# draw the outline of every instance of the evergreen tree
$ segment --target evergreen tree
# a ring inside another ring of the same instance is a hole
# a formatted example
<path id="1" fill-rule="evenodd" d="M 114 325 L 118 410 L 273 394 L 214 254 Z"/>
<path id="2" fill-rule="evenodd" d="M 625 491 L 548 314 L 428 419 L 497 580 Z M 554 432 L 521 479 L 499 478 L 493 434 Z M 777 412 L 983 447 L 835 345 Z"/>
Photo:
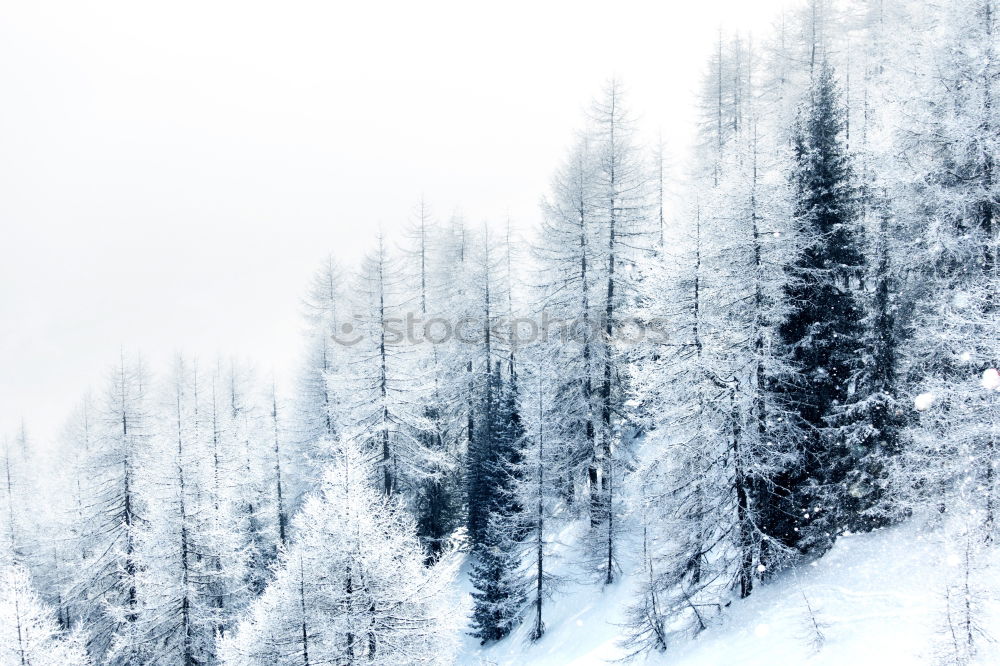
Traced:
<path id="1" fill-rule="evenodd" d="M 801 548 L 826 550 L 844 525 L 844 479 L 856 467 L 859 455 L 831 427 L 831 418 L 853 398 L 852 382 L 863 346 L 862 307 L 855 293 L 863 266 L 851 165 L 844 138 L 845 114 L 832 67 L 824 61 L 816 75 L 809 102 L 805 104 L 795 140 L 795 219 L 802 245 L 799 256 L 789 268 L 790 282 L 786 290 L 789 312 L 780 329 L 781 339 L 798 374 L 794 381 L 789 381 L 782 397 L 786 407 L 795 413 L 801 433 L 799 467 L 790 471 L 781 484 L 791 492 L 785 513 L 790 518 L 775 526 L 777 535 Z"/>
<path id="2" fill-rule="evenodd" d="M 907 52 L 911 49 L 891 42 L 896 26 L 908 26 L 900 4 L 872 0 L 864 3 L 860 29 L 863 45 L 857 65 L 846 75 L 861 78 L 852 99 L 848 99 L 851 108 L 859 222 L 863 226 L 867 261 L 861 297 L 865 306 L 862 354 L 853 381 L 855 397 L 836 414 L 832 422 L 858 462 L 846 474 L 843 497 L 846 527 L 853 531 L 865 531 L 888 523 L 892 518 L 889 478 L 904 445 L 905 414 L 909 411 L 902 400 L 904 348 L 908 337 L 904 324 L 908 306 L 906 263 L 907 221 L 905 198 L 889 194 L 898 187 L 897 155 L 886 148 L 892 143 L 889 136 L 900 115 L 903 95 L 892 49 Z"/>
<path id="3" fill-rule="evenodd" d="M 470 384 L 471 397 L 476 403 L 472 415 L 475 422 L 466 457 L 466 498 L 468 509 L 468 529 L 470 541 L 474 548 L 485 542 L 492 514 L 509 514 L 514 511 L 512 489 L 511 465 L 516 464 L 524 428 L 519 417 L 516 370 L 502 346 L 505 342 L 498 332 L 499 323 L 503 321 L 508 287 L 501 278 L 500 258 L 488 232 L 481 235 L 479 248 L 482 267 L 478 276 L 478 316 L 470 318 L 478 328 L 463 335 L 473 334 L 470 347 L 474 354 L 469 362 L 474 371 Z M 504 355 L 508 359 L 506 377 L 504 373 Z"/>
<path id="4" fill-rule="evenodd" d="M 473 541 L 473 564 L 471 578 L 474 588 L 473 634 L 484 642 L 503 639 L 519 620 L 525 599 L 520 567 L 521 541 L 524 535 L 518 487 L 524 432 L 519 413 L 516 375 L 510 375 L 505 385 L 501 380 L 501 368 L 498 361 L 490 377 L 485 399 L 492 402 L 484 407 L 486 420 L 478 435 L 477 446 L 469 452 L 470 466 L 470 507 L 475 503 L 481 520 L 486 522 Z"/>
<path id="5" fill-rule="evenodd" d="M 866 531 L 887 524 L 892 516 L 885 510 L 890 471 L 902 449 L 903 407 L 900 397 L 899 350 L 901 332 L 897 326 L 893 298 L 895 286 L 894 272 L 891 263 L 888 211 L 883 211 L 877 231 L 877 241 L 874 247 L 874 264 L 866 274 L 872 291 L 867 296 L 867 314 L 862 323 L 861 357 L 852 380 L 854 394 L 847 404 L 834 410 L 829 422 L 834 428 L 831 434 L 842 442 L 851 460 L 844 472 L 840 496 L 843 525 L 851 531 Z"/>
<path id="6" fill-rule="evenodd" d="M 470 577 L 475 590 L 472 594 L 474 603 L 471 635 L 480 639 L 482 643 L 500 640 L 507 636 L 519 622 L 525 603 L 525 586 L 520 570 L 520 550 L 517 537 L 517 516 L 497 512 L 491 514 L 482 542 L 473 551 L 473 560 Z"/>

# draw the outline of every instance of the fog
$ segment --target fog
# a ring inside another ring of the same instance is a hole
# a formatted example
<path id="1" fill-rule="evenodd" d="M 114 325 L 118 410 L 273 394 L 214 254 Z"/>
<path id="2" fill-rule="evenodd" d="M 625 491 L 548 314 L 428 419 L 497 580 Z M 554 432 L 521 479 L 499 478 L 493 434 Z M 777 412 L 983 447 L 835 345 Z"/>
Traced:
<path id="1" fill-rule="evenodd" d="M 300 298 L 316 263 L 329 250 L 349 264 L 364 252 L 380 224 L 389 234 L 406 224 L 423 194 L 441 219 L 460 211 L 469 220 L 502 223 L 508 215 L 524 230 L 538 220 L 538 203 L 590 100 L 611 74 L 623 78 L 646 136 L 660 132 L 680 165 L 693 133 L 700 76 L 722 25 L 763 31 L 776 16 L 780 1 L 705 0 L 695 3 L 636 2 L 378 3 L 291 2 L 31 2 L 5 3 L 0 29 L 0 434 L 13 434 L 23 416 L 29 432 L 43 442 L 54 435 L 83 391 L 99 384 L 122 350 L 144 353 L 154 368 L 179 351 L 210 360 L 220 351 L 250 358 L 286 386 L 298 356 Z"/>

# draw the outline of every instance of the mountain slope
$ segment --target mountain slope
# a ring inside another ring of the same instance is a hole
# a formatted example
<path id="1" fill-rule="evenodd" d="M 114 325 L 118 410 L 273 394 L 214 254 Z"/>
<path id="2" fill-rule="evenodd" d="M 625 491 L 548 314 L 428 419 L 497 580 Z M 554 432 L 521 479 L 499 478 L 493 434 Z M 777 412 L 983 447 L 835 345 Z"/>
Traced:
<path id="1" fill-rule="evenodd" d="M 638 663 L 698 666 L 850 665 L 859 666 L 956 663 L 940 651 L 947 636 L 944 596 L 946 582 L 960 580 L 964 574 L 960 545 L 947 545 L 941 531 L 922 531 L 910 523 L 867 534 L 843 536 L 829 553 L 806 566 L 784 572 L 771 583 L 758 589 L 748 600 L 735 600 L 715 624 L 694 640 L 664 652 L 638 657 Z M 628 654 L 619 644 L 625 608 L 632 592 L 632 579 L 626 575 L 614 585 L 605 588 L 584 581 L 566 582 L 546 608 L 547 635 L 533 645 L 527 638 L 529 627 L 523 624 L 511 636 L 495 645 L 482 647 L 474 639 L 466 638 L 460 664 L 524 664 L 569 665 L 598 664 L 623 658 Z M 996 552 L 991 552 L 989 565 L 974 573 L 974 585 L 992 591 L 1000 590 Z M 994 593 L 986 601 L 984 623 L 994 636 L 1000 635 L 1000 615 Z M 814 611 L 825 639 L 819 649 L 813 647 L 806 599 Z M 573 549 L 566 547 L 566 559 L 556 567 L 557 573 L 581 577 L 570 563 Z M 562 541 L 571 543 L 584 526 L 575 524 L 561 535 Z M 981 654 L 975 664 L 996 664 L 998 656 Z"/>

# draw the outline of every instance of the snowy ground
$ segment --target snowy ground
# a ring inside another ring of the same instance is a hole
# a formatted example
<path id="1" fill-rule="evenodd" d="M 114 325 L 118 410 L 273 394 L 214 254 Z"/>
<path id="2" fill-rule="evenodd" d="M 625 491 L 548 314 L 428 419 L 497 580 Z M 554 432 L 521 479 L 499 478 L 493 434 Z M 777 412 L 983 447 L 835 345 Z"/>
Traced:
<path id="1" fill-rule="evenodd" d="M 812 564 L 785 573 L 744 601 L 735 601 L 722 618 L 694 641 L 638 660 L 642 664 L 681 666 L 783 666 L 806 665 L 892 666 L 939 663 L 933 658 L 942 628 L 944 580 L 958 573 L 960 556 L 942 543 L 936 532 L 922 532 L 912 525 L 903 525 L 868 534 L 843 537 L 829 553 Z M 534 645 L 527 640 L 529 626 L 523 625 L 504 641 L 484 648 L 473 638 L 464 639 L 461 665 L 517 664 L 572 665 L 598 664 L 621 659 L 626 653 L 618 643 L 623 613 L 631 594 L 631 579 L 626 576 L 610 587 L 567 581 L 546 609 L 547 634 Z M 825 644 L 816 652 L 807 643 L 804 594 L 825 627 Z M 1000 590 L 996 564 L 977 576 L 992 590 Z M 981 654 L 979 664 L 1000 664 L 1000 645 L 993 645 L 996 654 Z M 566 548 L 567 557 L 556 571 L 579 577 L 579 573 L 569 564 L 572 548 Z M 998 629 L 992 635 L 1000 637 L 1000 615 L 995 614 L 987 623 Z M 572 543 L 577 525 L 560 535 L 563 541 Z"/>
<path id="2" fill-rule="evenodd" d="M 481 647 L 477 638 L 465 637 L 459 664 L 481 666 L 525 664 L 592 664 L 620 658 L 625 654 L 618 645 L 618 626 L 624 619 L 624 611 L 631 599 L 632 581 L 627 576 L 611 586 L 602 586 L 578 566 L 580 554 L 575 545 L 586 526 L 582 521 L 565 528 L 558 536 L 556 552 L 549 565 L 560 580 L 555 596 L 543 606 L 546 634 L 536 644 L 527 639 L 531 628 L 526 621 L 508 638 L 492 646 Z M 625 560 L 622 567 L 628 571 L 634 563 Z M 463 582 L 470 590 L 467 575 Z"/>

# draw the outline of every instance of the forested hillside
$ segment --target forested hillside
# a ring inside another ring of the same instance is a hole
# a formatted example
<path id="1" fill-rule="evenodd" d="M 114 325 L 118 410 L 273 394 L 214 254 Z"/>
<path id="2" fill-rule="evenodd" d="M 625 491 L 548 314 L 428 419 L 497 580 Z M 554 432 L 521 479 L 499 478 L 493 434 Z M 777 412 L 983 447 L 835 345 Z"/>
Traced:
<path id="1" fill-rule="evenodd" d="M 902 523 L 878 538 L 920 529 L 948 546 L 962 575 L 926 580 L 941 598 L 938 664 L 990 663 L 987 568 L 996 550 L 1000 429 L 1000 183 L 1000 5 L 994 0 L 809 0 L 789 8 L 766 35 L 721 34 L 710 63 L 663 63 L 705 70 L 695 154 L 672 156 L 630 104 L 626 76 L 603 84 L 577 127 L 566 127 L 567 149 L 530 229 L 439 214 L 420 200 L 405 236 L 378 236 L 363 262 L 332 255 L 322 260 L 303 300 L 302 360 L 294 387 L 277 391 L 269 373 L 239 359 L 178 357 L 169 368 L 148 368 L 136 350 L 126 350 L 67 420 L 60 441 L 42 446 L 27 425 L 2 439 L 0 469 L 0 664 L 453 664 L 463 644 L 542 641 L 555 624 L 548 610 L 569 589 L 618 590 L 595 598 L 619 605 L 616 645 L 627 656 L 688 653 L 741 602 L 795 576 L 848 536 Z M 839 664 L 817 620 L 813 648 Z M 528 647 L 525 662 L 567 663 Z"/>

